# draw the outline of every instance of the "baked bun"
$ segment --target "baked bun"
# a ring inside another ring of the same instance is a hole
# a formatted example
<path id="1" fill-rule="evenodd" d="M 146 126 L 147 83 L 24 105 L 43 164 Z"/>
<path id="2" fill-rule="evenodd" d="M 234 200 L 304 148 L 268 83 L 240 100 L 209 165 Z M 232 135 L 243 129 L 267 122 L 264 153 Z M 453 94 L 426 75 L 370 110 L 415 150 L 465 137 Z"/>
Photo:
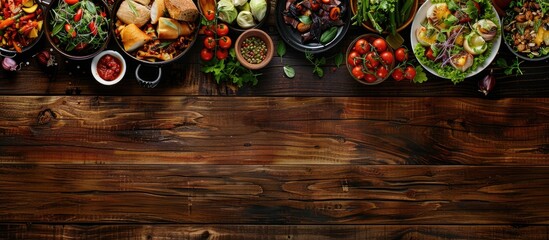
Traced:
<path id="1" fill-rule="evenodd" d="M 194 22 L 197 18 L 199 14 L 199 12 L 196 6 L 192 0 L 165 0 L 165 5 L 171 18 L 182 21 Z"/>
<path id="2" fill-rule="evenodd" d="M 137 25 L 133 24 L 129 24 L 121 30 L 120 34 L 122 43 L 123 43 L 125 51 L 130 52 L 135 50 L 143 46 L 146 42 L 151 40 L 153 38 L 152 37 L 148 35 L 140 29 Z"/>
<path id="3" fill-rule="evenodd" d="M 132 0 L 124 0 L 120 5 L 118 10 L 116 14 L 117 18 L 121 20 L 124 24 L 134 24 L 140 27 L 144 25 L 149 21 L 150 17 L 150 10 L 146 7 Z"/>

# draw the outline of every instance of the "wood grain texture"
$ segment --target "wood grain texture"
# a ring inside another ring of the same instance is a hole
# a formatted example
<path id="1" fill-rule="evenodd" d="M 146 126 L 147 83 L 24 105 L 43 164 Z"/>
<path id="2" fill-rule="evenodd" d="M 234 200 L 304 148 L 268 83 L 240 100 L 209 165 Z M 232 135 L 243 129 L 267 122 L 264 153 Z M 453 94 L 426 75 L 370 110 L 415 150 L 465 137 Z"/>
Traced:
<path id="1" fill-rule="evenodd" d="M 486 75 L 486 71 L 457 85 L 452 84 L 449 80 L 442 79 L 429 74 L 429 81 L 423 84 L 416 84 L 404 81 L 397 82 L 390 79 L 376 86 L 365 86 L 352 79 L 344 64 L 333 72 L 335 65 L 330 58 L 324 69 L 325 77 L 319 78 L 312 74 L 313 65 L 305 59 L 304 54 L 289 47 L 282 61 L 276 56 L 266 68 L 257 72 L 262 74 L 259 78 L 260 82 L 256 87 L 247 86 L 240 89 L 230 84 L 216 84 L 212 77 L 200 71 L 199 53 L 202 45 L 197 42 L 194 48 L 183 58 L 163 67 L 164 74 L 158 87 L 154 89 L 146 89 L 139 86 L 135 79 L 134 73 L 137 63 L 128 59 L 128 70 L 123 81 L 115 86 L 103 86 L 94 80 L 89 71 L 90 61 L 70 61 L 60 60 L 60 64 L 56 71 L 45 71 L 37 66 L 30 53 L 19 59 L 32 63 L 15 74 L 0 70 L 0 95 L 64 95 L 68 94 L 89 95 L 161 95 L 165 96 L 182 95 L 207 95 L 274 96 L 339 96 L 432 97 L 436 96 L 471 97 L 481 98 L 482 94 L 478 92 L 477 81 Z M 549 97 L 549 76 L 547 72 L 548 62 L 526 62 L 521 65 L 524 75 L 505 76 L 504 69 L 493 66 L 498 83 L 488 98 L 497 99 L 505 97 Z M 352 28 L 345 39 L 331 51 L 322 56 L 330 57 L 339 51 L 344 51 L 354 38 L 363 33 L 363 29 Z M 296 75 L 292 80 L 284 77 L 282 67 L 289 64 L 296 69 Z M 511 61 L 515 58 L 503 45 L 497 58 L 505 58 Z M 281 41 L 274 25 L 263 28 L 273 36 L 275 43 Z M 36 50 L 47 47 L 46 43 L 36 48 Z M 109 48 L 118 49 L 113 42 Z M 408 36 L 408 30 L 402 34 Z"/>
<path id="2" fill-rule="evenodd" d="M 433 166 L 408 166 L 288 165 L 270 166 L 252 165 L 116 165 L 28 165 L 2 164 L 0 170 L 0 209 L 0 222 L 71 223 L 199 223 L 222 224 L 459 224 L 549 224 L 549 167 Z"/>
<path id="3" fill-rule="evenodd" d="M 489 100 L 442 98 L 264 98 L 180 97 L 0 97 L 0 163 L 90 163 L 109 164 L 134 163 L 157 164 L 163 163 L 178 164 L 461 164 L 484 165 L 549 165 L 549 99 L 521 99 Z"/>
<path id="4" fill-rule="evenodd" d="M 197 240 L 255 240 L 259 239 L 276 240 L 314 240 L 353 239 L 357 240 L 368 239 L 401 239 L 411 240 L 415 239 L 430 240 L 462 239 L 469 240 L 547 240 L 547 226 L 539 226 L 517 227 L 502 225 L 483 225 L 479 226 L 461 225 L 351 225 L 328 226 L 324 225 L 293 225 L 289 226 L 279 225 L 51 225 L 33 224 L 25 225 L 11 224 L 9 225 L 0 225 L 0 239 L 13 240 L 54 240 L 63 239 L 86 240 L 111 239 L 144 240 L 170 240 L 174 239 Z"/>

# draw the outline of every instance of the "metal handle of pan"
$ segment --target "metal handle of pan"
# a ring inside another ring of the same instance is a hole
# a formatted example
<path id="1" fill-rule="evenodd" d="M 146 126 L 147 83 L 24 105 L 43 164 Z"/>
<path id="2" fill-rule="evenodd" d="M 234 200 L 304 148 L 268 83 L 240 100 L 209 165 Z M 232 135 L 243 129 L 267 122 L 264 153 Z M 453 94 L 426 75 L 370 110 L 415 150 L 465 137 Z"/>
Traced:
<path id="1" fill-rule="evenodd" d="M 135 76 L 138 82 L 141 86 L 149 88 L 153 88 L 157 86 L 160 81 L 162 73 L 162 69 L 159 65 L 157 68 L 158 68 L 158 74 L 156 79 L 152 81 L 148 81 L 143 79 L 139 76 L 139 71 L 142 64 L 139 64 L 136 69 L 135 72 Z"/>

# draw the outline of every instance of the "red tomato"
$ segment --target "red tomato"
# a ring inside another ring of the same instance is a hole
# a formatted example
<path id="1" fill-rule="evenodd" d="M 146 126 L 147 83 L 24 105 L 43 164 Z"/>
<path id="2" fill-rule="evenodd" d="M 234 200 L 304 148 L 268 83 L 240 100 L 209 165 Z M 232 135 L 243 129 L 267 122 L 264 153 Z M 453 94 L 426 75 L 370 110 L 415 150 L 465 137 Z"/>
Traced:
<path id="1" fill-rule="evenodd" d="M 354 51 L 352 51 L 348 56 L 347 61 L 350 65 L 354 67 L 355 66 L 360 65 L 362 63 L 362 59 L 360 58 L 360 54 L 358 52 Z"/>
<path id="2" fill-rule="evenodd" d="M 72 5 L 79 2 L 79 0 L 64 0 L 67 4 Z"/>
<path id="3" fill-rule="evenodd" d="M 354 49 L 356 51 L 360 54 L 365 54 L 370 51 L 370 45 L 366 39 L 360 39 L 355 42 Z"/>
<path id="4" fill-rule="evenodd" d="M 97 34 L 97 28 L 94 21 L 91 21 L 88 25 L 88 29 L 89 27 L 91 34 L 92 32 L 92 35 L 96 36 Z"/>
<path id="5" fill-rule="evenodd" d="M 357 65 L 359 66 L 355 66 L 352 70 L 352 75 L 357 79 L 363 79 L 364 77 L 364 73 L 362 67 L 363 66 Z"/>
<path id="6" fill-rule="evenodd" d="M 330 0 L 321 0 L 323 4 L 330 4 Z"/>
<path id="7" fill-rule="evenodd" d="M 218 36 L 225 36 L 229 33 L 229 29 L 227 25 L 223 23 L 218 23 L 220 24 L 217 24 L 216 28 L 216 32 Z"/>
<path id="8" fill-rule="evenodd" d="M 386 65 L 391 65 L 394 61 L 394 57 L 392 53 L 388 51 L 385 51 L 380 54 L 381 61 Z"/>
<path id="9" fill-rule="evenodd" d="M 74 49 L 78 51 L 83 50 L 87 45 L 87 43 L 83 42 L 81 42 L 77 44 Z"/>
<path id="10" fill-rule="evenodd" d="M 76 36 L 76 31 L 74 31 L 74 30 L 70 24 L 66 23 L 64 26 L 65 31 L 73 38 L 77 37 Z"/>
<path id="11" fill-rule="evenodd" d="M 213 21 L 215 18 L 215 11 L 211 10 L 206 10 L 205 13 L 205 18 L 209 21 Z"/>
<path id="12" fill-rule="evenodd" d="M 228 49 L 218 48 L 216 52 L 216 58 L 220 60 L 226 59 L 228 56 Z"/>
<path id="13" fill-rule="evenodd" d="M 364 80 L 365 78 L 366 82 L 371 83 L 375 82 L 377 79 L 377 77 L 375 75 L 368 73 L 366 75 L 365 73 Z"/>
<path id="14" fill-rule="evenodd" d="M 77 22 L 81 20 L 83 12 L 82 8 L 79 8 L 75 14 L 73 18 L 75 22 Z"/>
<path id="15" fill-rule="evenodd" d="M 224 36 L 220 38 L 218 43 L 220 48 L 227 49 L 229 49 L 230 48 L 232 43 L 231 38 L 227 36 Z"/>
<path id="16" fill-rule="evenodd" d="M 394 54 L 397 61 L 402 62 L 406 61 L 408 58 L 408 53 L 406 48 L 402 47 L 395 50 L 395 54 Z"/>
<path id="17" fill-rule="evenodd" d="M 416 71 L 414 67 L 413 66 L 409 66 L 405 69 L 404 76 L 405 78 L 409 80 L 413 80 L 414 79 L 416 75 Z"/>
<path id="18" fill-rule="evenodd" d="M 394 69 L 392 74 L 391 75 L 394 80 L 399 81 L 403 80 L 404 78 L 404 72 L 401 68 L 398 68 Z"/>
<path id="19" fill-rule="evenodd" d="M 436 57 L 435 58 L 434 53 L 432 49 L 430 48 L 428 48 L 425 52 L 425 56 L 430 60 L 435 61 Z"/>
<path id="20" fill-rule="evenodd" d="M 371 44 L 376 48 L 377 52 L 383 52 L 387 50 L 387 45 L 386 41 L 382 38 L 378 38 Z"/>
<path id="21" fill-rule="evenodd" d="M 329 16 L 330 20 L 335 21 L 339 19 L 341 11 L 339 7 L 332 7 L 329 12 Z M 329 4 L 330 0 L 326 0 L 329 2 L 327 3 L 325 3 L 324 0 L 323 1 L 323 3 L 328 4 Z"/>
<path id="22" fill-rule="evenodd" d="M 368 68 L 369 69 L 373 70 L 374 69 L 379 65 L 378 57 L 374 52 L 370 52 L 366 55 L 365 59 L 365 63 Z"/>
<path id="23" fill-rule="evenodd" d="M 207 37 L 205 38 L 204 39 L 203 43 L 205 47 L 205 48 L 210 49 L 214 49 L 216 45 L 216 42 L 214 38 L 212 37 Z"/>
<path id="24" fill-rule="evenodd" d="M 213 51 L 209 49 L 205 48 L 203 48 L 200 53 L 200 56 L 203 61 L 209 61 L 213 59 Z"/>
<path id="25" fill-rule="evenodd" d="M 377 69 L 376 74 L 376 76 L 379 78 L 385 79 L 388 75 L 388 71 L 386 67 L 385 69 L 385 66 L 381 66 Z"/>

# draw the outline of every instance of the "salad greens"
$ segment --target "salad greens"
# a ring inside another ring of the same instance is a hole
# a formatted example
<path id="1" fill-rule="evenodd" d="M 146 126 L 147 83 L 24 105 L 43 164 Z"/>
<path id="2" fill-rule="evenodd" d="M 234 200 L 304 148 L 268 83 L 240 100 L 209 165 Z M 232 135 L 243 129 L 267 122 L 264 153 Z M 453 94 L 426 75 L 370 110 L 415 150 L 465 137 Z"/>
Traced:
<path id="1" fill-rule="evenodd" d="M 416 34 L 419 42 L 413 49 L 418 60 L 422 64 L 432 69 L 439 75 L 450 80 L 455 84 L 463 81 L 469 74 L 477 69 L 484 64 L 493 51 L 494 42 L 498 39 L 501 34 L 501 26 L 497 25 L 499 22 L 497 14 L 493 9 L 490 0 L 469 0 L 465 1 L 447 0 L 431 0 L 432 5 L 445 3 L 447 7 L 447 16 L 440 18 L 441 14 L 429 15 L 430 9 L 425 20 L 418 29 L 412 29 Z M 487 19 L 496 24 L 498 29 L 490 29 L 490 33 L 480 31 L 476 24 L 484 26 Z M 444 7 L 434 9 L 435 13 Z M 419 33 L 421 29 L 423 32 Z"/>
<path id="2" fill-rule="evenodd" d="M 415 0 L 357 0 L 357 11 L 351 20 L 353 21 L 353 25 L 359 25 L 365 22 L 369 22 L 380 34 L 384 31 L 389 30 L 392 34 L 396 34 L 396 29 L 406 21 L 410 15 L 412 6 Z"/>
<path id="3" fill-rule="evenodd" d="M 74 4 L 70 5 L 65 1 L 58 1 L 58 5 L 51 9 L 51 19 L 49 23 L 52 26 L 51 37 L 58 41 L 58 46 L 66 51 L 93 49 L 98 49 L 104 44 L 107 38 L 109 29 L 108 19 L 104 17 L 105 11 L 90 0 L 82 0 Z"/>

